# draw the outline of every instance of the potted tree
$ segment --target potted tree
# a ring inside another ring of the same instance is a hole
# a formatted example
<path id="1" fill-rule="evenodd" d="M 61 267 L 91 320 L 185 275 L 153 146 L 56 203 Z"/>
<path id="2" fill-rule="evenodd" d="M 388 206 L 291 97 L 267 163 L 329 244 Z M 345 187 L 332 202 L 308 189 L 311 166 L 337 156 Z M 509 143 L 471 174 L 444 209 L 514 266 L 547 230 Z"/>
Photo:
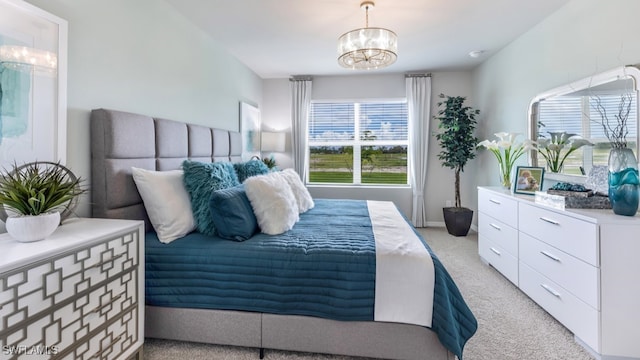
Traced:
<path id="1" fill-rule="evenodd" d="M 479 114 L 479 110 L 475 110 L 468 106 L 464 106 L 465 97 L 457 96 L 453 97 L 440 94 L 440 98 L 446 99 L 438 103 L 438 107 L 444 106 L 433 119 L 438 119 L 440 132 L 435 135 L 442 150 L 437 156 L 443 165 L 454 170 L 455 178 L 455 207 L 443 207 L 443 214 L 447 231 L 453 236 L 467 236 L 473 217 L 473 210 L 461 206 L 460 193 L 460 173 L 464 171 L 464 167 L 469 160 L 475 158 L 475 151 L 478 140 L 474 135 L 476 123 L 475 117 Z"/>
<path id="2" fill-rule="evenodd" d="M 18 241 L 27 242 L 41 240 L 53 233 L 60 223 L 61 219 L 69 215 L 76 203 L 77 197 L 87 191 L 80 186 L 81 179 L 75 177 L 71 171 L 58 163 L 42 162 L 32 162 L 20 166 L 14 164 L 12 171 L 6 171 L 0 174 L 0 218 L 6 222 L 7 232 Z"/>

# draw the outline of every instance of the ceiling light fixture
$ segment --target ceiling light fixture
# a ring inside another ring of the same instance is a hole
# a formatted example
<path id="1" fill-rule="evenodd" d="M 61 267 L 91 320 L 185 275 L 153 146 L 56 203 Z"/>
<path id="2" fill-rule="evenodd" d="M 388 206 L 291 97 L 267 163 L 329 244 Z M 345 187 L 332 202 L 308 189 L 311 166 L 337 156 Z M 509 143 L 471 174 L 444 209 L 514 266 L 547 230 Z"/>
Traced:
<path id="1" fill-rule="evenodd" d="M 361 3 L 361 8 L 365 10 L 366 16 L 366 27 L 349 31 L 338 38 L 338 63 L 345 68 L 366 70 L 383 68 L 392 64 L 397 60 L 397 36 L 394 32 L 387 29 L 368 26 L 369 20 L 368 13 L 375 5 L 373 1 L 365 1 Z"/>

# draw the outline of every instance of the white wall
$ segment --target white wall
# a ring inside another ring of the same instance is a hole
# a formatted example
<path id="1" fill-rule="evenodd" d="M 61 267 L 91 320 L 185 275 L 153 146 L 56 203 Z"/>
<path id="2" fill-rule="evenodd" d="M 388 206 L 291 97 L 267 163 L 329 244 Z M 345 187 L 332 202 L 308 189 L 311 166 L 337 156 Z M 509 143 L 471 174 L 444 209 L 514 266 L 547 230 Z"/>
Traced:
<path id="1" fill-rule="evenodd" d="M 640 22 L 637 17 L 640 12 L 640 0 L 573 0 L 486 61 L 474 71 L 474 96 L 479 109 L 486 109 L 479 128 L 481 140 L 499 131 L 527 133 L 527 114 L 529 102 L 537 94 L 570 82 L 623 65 L 640 63 Z M 498 185 L 497 163 L 493 155 L 484 150 L 477 161 L 477 185 Z M 523 156 L 521 163 L 527 163 Z"/>
<path id="2" fill-rule="evenodd" d="M 198 28 L 193 25 L 164 1 L 150 0 L 28 0 L 34 5 L 69 21 L 68 116 L 68 165 L 77 175 L 90 180 L 89 113 L 93 108 L 110 108 L 233 130 L 239 130 L 239 102 L 244 101 L 261 105 L 262 80 Z M 89 199 L 83 199 L 79 209 L 79 216 L 90 216 Z"/>
<path id="3" fill-rule="evenodd" d="M 404 74 L 378 74 L 369 71 L 369 73 L 350 76 L 313 76 L 312 100 L 344 100 L 406 98 L 406 94 Z M 443 225 L 442 208 L 446 201 L 454 199 L 453 173 L 450 169 L 441 167 L 436 155 L 440 150 L 434 137 L 429 137 L 428 177 L 425 194 L 427 198 L 427 220 L 432 225 Z M 410 188 L 353 187 L 339 186 L 309 186 L 311 195 L 318 198 L 339 198 L 385 200 L 393 201 L 409 217 L 412 209 L 412 197 Z M 264 105 L 262 112 L 263 128 L 290 128 L 290 110 L 289 81 L 285 79 L 266 79 L 264 83 L 262 96 Z M 432 116 L 437 112 L 438 94 L 443 93 L 454 96 L 467 96 L 471 105 L 473 100 L 471 96 L 472 80 L 471 72 L 444 72 L 432 74 Z M 475 192 L 475 182 L 473 181 L 474 167 L 472 159 L 462 176 L 462 189 L 463 205 L 470 206 Z M 278 154 L 276 159 L 282 167 L 292 166 L 290 142 L 287 143 L 287 154 Z M 437 122 L 431 121 L 431 131 L 437 131 Z"/>

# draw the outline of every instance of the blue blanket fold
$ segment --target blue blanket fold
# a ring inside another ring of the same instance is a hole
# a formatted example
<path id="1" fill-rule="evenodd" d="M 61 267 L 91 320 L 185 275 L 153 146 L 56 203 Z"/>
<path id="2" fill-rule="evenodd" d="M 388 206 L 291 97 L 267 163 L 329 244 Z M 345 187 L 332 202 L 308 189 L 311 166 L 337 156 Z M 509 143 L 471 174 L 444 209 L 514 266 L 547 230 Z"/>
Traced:
<path id="1" fill-rule="evenodd" d="M 277 236 L 259 234 L 241 243 L 196 233 L 190 234 L 169 244 L 160 243 L 154 233 L 148 233 L 146 239 L 146 301 L 148 305 L 157 306 L 255 311 L 269 313 L 313 316 L 346 321 L 372 321 L 374 316 L 375 276 L 376 267 L 375 244 L 366 202 L 354 200 L 330 200 L 316 199 L 314 208 L 303 214 L 292 230 Z M 477 329 L 477 323 L 450 276 L 430 248 L 436 273 L 433 322 L 432 327 L 445 347 L 461 358 L 464 345 Z M 428 249 L 426 242 L 418 235 Z"/>

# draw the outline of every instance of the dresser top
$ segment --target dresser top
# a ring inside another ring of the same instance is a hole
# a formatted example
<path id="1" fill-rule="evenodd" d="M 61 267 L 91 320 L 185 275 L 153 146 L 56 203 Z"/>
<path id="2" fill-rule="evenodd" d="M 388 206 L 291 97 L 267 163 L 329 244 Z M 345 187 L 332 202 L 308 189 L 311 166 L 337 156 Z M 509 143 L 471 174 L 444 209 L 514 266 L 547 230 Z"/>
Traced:
<path id="1" fill-rule="evenodd" d="M 511 198 L 515 200 L 536 206 L 556 213 L 563 214 L 584 220 L 589 222 L 601 224 L 640 225 L 640 215 L 630 216 L 617 215 L 610 209 L 574 209 L 574 208 L 562 210 L 558 209 L 542 204 L 535 202 L 535 197 L 531 195 L 515 194 L 508 189 L 497 186 L 479 186 L 478 190 L 488 190 L 503 196 Z"/>
<path id="2" fill-rule="evenodd" d="M 64 221 L 62 225 L 58 227 L 54 233 L 44 240 L 27 243 L 21 243 L 11 237 L 8 233 L 0 234 L 0 273 L 64 252 L 100 241 L 104 239 L 126 233 L 136 229 L 144 223 L 142 221 L 92 218 L 72 218 Z"/>

